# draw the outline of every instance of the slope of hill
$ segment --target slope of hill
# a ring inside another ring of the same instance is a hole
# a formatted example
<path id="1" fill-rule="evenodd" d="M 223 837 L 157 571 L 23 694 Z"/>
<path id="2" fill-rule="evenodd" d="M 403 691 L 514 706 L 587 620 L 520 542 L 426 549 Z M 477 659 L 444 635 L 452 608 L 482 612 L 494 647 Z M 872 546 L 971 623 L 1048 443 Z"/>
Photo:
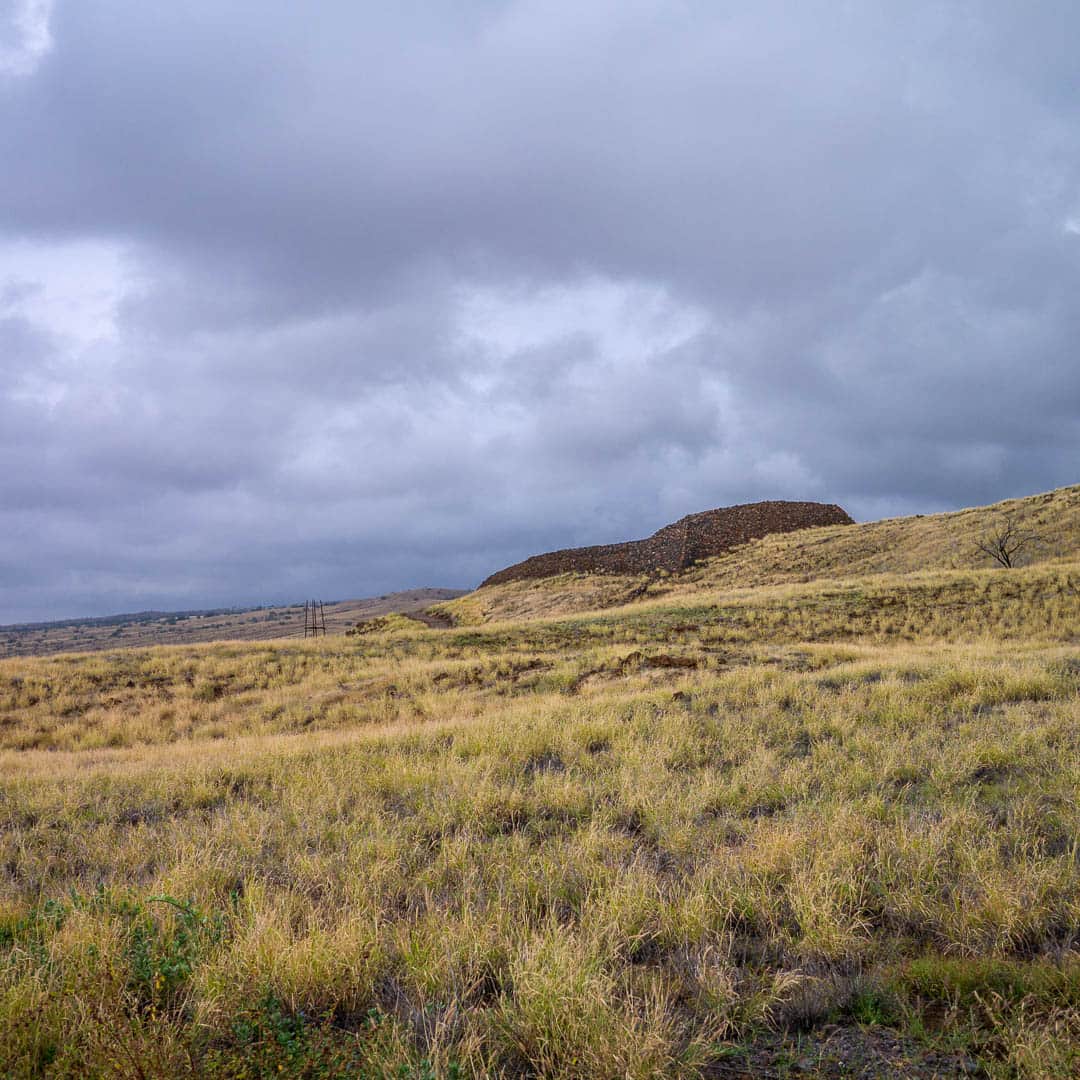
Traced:
<path id="1" fill-rule="evenodd" d="M 902 574 L 931 570 L 961 570 L 991 567 L 996 564 L 977 548 L 978 542 L 1007 517 L 1039 538 L 1023 551 L 1024 565 L 1080 560 L 1080 486 L 1072 486 L 1019 499 L 947 513 L 890 519 L 858 524 L 849 531 L 832 529 L 785 536 L 770 536 L 712 560 L 688 584 L 742 586 L 881 574 Z"/>
<path id="2" fill-rule="evenodd" d="M 753 539 L 817 526 L 851 524 L 852 520 L 840 506 L 806 502 L 768 501 L 716 509 L 686 516 L 643 540 L 554 551 L 532 557 L 489 576 L 480 587 L 518 580 L 549 577 L 568 572 L 586 572 L 626 574 L 684 570 L 698 560 L 714 556 Z"/>
<path id="3" fill-rule="evenodd" d="M 439 608 L 463 623 L 542 617 L 615 606 L 652 598 L 828 579 L 859 578 L 937 571 L 963 576 L 993 568 L 996 564 L 977 548 L 978 541 L 1008 516 L 1039 538 L 1022 553 L 1025 565 L 1061 564 L 1080 560 L 1080 485 L 1033 496 L 955 512 L 770 534 L 732 549 L 678 574 L 601 575 L 577 573 L 490 585 Z"/>

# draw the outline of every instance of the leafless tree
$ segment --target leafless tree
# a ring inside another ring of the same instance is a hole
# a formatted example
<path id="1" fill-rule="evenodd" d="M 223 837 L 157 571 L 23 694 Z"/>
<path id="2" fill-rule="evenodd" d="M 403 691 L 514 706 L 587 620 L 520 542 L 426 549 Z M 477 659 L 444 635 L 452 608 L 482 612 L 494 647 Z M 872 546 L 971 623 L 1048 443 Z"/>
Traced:
<path id="1" fill-rule="evenodd" d="M 1003 517 L 990 527 L 977 542 L 977 551 L 989 556 L 1005 568 L 1013 568 L 1017 563 L 1017 559 L 1024 551 L 1040 546 L 1043 538 L 1036 532 L 1025 528 L 1010 514 Z"/>

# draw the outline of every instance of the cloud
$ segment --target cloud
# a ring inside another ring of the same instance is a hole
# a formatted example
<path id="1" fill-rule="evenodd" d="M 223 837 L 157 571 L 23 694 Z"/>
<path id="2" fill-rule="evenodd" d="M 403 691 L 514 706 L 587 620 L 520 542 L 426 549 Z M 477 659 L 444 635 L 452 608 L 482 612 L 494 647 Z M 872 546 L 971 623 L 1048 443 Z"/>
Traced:
<path id="1" fill-rule="evenodd" d="M 547 547 L 641 536 L 691 510 L 764 497 L 822 498 L 864 517 L 958 506 L 1075 482 L 1080 433 L 1077 207 L 1080 203 L 1080 130 L 1071 41 L 1080 27 L 1075 5 L 810 4 L 511 0 L 395 5 L 137 4 L 130 0 L 80 0 L 80 4 L 19 7 L 20 54 L 39 58 L 0 88 L 0 619 L 374 592 L 415 584 L 470 585 L 498 566 Z"/>
<path id="2" fill-rule="evenodd" d="M 0 78 L 25 77 L 33 72 L 52 46 L 50 23 L 53 5 L 52 0 L 8 0 L 0 6 Z"/>

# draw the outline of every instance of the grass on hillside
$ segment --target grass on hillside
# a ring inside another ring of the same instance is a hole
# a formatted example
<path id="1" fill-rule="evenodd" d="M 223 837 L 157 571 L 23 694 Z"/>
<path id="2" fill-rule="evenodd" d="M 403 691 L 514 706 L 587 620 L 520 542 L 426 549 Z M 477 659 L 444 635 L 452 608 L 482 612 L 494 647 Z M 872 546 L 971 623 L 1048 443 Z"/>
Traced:
<path id="1" fill-rule="evenodd" d="M 843 526 L 829 526 L 767 536 L 706 560 L 685 573 L 630 576 L 567 574 L 553 579 L 517 581 L 485 588 L 437 607 L 464 625 L 548 617 L 623 606 L 649 597 L 670 603 L 674 597 L 730 592 L 735 589 L 817 582 L 826 579 L 858 579 L 895 589 L 898 575 L 907 583 L 912 575 L 964 582 L 973 574 L 997 568 L 977 544 L 1008 519 L 1036 539 L 1021 550 L 1018 561 L 1027 566 L 1070 566 L 1080 560 L 1080 485 L 1021 499 L 945 514 L 901 518 Z"/>
<path id="2" fill-rule="evenodd" d="M 910 1075 L 944 1075 L 942 1061 L 1003 1077 L 1075 1076 L 1080 1069 L 1080 594 L 1080 565 L 1061 563 L 1008 572 L 966 571 L 668 595 L 617 610 L 435 632 L 416 625 L 350 638 L 127 651 L 0 662 L 0 1074 L 19 1076 L 736 1076 L 769 1039 L 809 1046 L 827 1021 L 867 1034 L 890 1029 L 911 1056 Z M 785 1075 L 779 1055 L 750 1073 Z"/>

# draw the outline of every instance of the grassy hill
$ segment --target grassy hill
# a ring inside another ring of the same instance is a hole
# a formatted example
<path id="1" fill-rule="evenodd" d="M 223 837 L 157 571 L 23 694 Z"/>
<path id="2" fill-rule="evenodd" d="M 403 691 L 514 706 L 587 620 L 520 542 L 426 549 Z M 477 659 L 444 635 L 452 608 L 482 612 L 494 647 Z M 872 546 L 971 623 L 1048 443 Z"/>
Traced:
<path id="1" fill-rule="evenodd" d="M 1003 508 L 771 537 L 673 578 L 650 581 L 570 578 L 493 587 L 446 604 L 460 622 L 448 631 L 394 621 L 386 630 L 308 641 L 198 644 L 0 661 L 0 1074 L 20 1076 L 897 1076 L 1075 1077 L 1080 1066 L 1080 489 L 1070 488 L 1004 508 L 1034 516 L 1047 544 L 1025 568 L 998 570 L 970 554 L 971 541 Z"/>
<path id="2" fill-rule="evenodd" d="M 1080 562 L 1080 485 L 957 512 L 810 529 L 768 536 L 706 561 L 694 569 L 678 575 L 604 576 L 574 573 L 540 581 L 518 581 L 488 587 L 439 607 L 464 624 L 537 617 L 618 606 L 635 600 L 837 579 L 862 579 L 940 571 L 939 580 L 972 581 L 972 572 L 996 568 L 996 564 L 978 549 L 978 542 L 1008 518 L 1039 539 L 1023 549 L 1022 565 L 1067 566 Z"/>

